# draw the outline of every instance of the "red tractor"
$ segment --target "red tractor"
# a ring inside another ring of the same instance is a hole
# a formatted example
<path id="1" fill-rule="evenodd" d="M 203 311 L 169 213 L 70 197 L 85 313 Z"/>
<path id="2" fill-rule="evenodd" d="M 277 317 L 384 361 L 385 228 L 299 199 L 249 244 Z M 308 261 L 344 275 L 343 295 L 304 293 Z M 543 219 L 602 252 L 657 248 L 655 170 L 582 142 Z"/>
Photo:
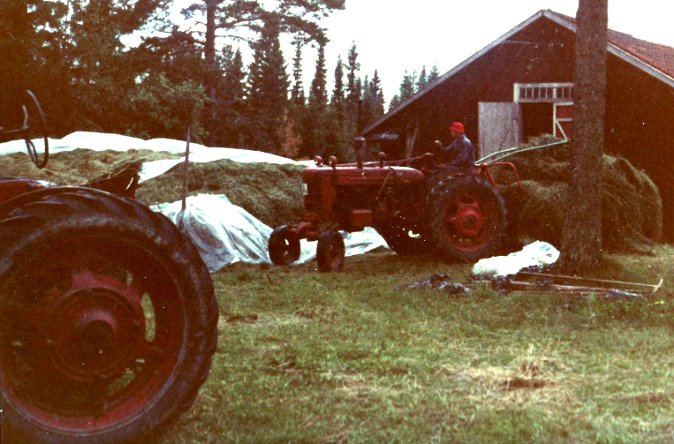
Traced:
<path id="1" fill-rule="evenodd" d="M 306 168 L 303 172 L 305 220 L 294 226 L 284 225 L 278 227 L 272 232 L 268 246 L 270 259 L 277 265 L 288 265 L 298 260 L 300 252 L 300 239 L 317 240 L 317 263 L 321 272 L 340 271 L 344 263 L 345 249 L 343 239 L 338 230 L 349 232 L 358 231 L 367 226 L 374 227 L 396 253 L 407 255 L 433 251 L 450 260 L 476 260 L 494 253 L 503 237 L 506 227 L 506 209 L 504 201 L 496 186 L 490 168 L 494 166 L 508 166 L 516 172 L 512 164 L 505 162 L 477 165 L 469 169 L 462 169 L 435 164 L 435 155 L 429 153 L 419 157 L 395 161 L 386 161 L 382 152 L 379 161 L 363 163 L 361 159 L 366 140 L 359 138 L 355 141 L 357 164 L 338 164 L 333 156 L 326 166 L 319 157 L 315 166 Z"/>
<path id="2" fill-rule="evenodd" d="M 27 178 L 0 178 L 0 346 L 1 430 L 3 442 L 91 443 L 145 442 L 155 437 L 183 412 L 190 407 L 207 376 L 216 346 L 218 312 L 210 273 L 193 245 L 170 220 L 131 198 L 138 177 L 107 180 L 97 184 L 116 193 L 89 187 L 62 187 Z M 42 111 L 34 95 L 28 92 L 22 107 L 24 121 L 15 129 L 0 129 L 0 135 L 24 139 L 32 160 L 39 168 L 47 164 L 48 146 Z M 44 144 L 44 155 L 39 155 L 34 144 Z"/>

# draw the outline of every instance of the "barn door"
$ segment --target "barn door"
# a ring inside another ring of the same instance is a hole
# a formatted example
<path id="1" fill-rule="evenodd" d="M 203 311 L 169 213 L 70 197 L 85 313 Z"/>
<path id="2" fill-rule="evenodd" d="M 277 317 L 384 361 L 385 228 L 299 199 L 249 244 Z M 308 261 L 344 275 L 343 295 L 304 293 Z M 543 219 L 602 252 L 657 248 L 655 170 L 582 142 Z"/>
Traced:
<path id="1" fill-rule="evenodd" d="M 479 102 L 479 138 L 478 159 L 497 151 L 519 145 L 521 138 L 521 134 L 522 120 L 520 107 L 518 103 L 506 102 Z"/>

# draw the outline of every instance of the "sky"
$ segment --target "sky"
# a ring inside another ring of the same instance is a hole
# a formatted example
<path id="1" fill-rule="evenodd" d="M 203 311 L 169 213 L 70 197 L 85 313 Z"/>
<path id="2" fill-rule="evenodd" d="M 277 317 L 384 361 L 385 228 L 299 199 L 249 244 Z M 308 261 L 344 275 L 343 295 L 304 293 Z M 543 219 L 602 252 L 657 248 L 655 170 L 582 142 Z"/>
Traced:
<path id="1" fill-rule="evenodd" d="M 331 41 L 326 48 L 326 57 L 330 79 L 338 54 L 344 61 L 352 42 L 356 43 L 361 69 L 361 77 L 367 74 L 370 78 L 376 68 L 383 83 L 383 90 L 387 103 L 397 93 L 405 72 L 420 71 L 424 65 L 429 70 L 435 64 L 442 75 L 543 8 L 575 17 L 578 6 L 577 0 L 444 0 L 346 0 L 346 9 L 335 13 L 323 22 Z M 674 47 L 674 2 L 670 0 L 609 0 L 609 28 L 630 34 L 638 38 Z M 308 66 L 312 74 L 315 67 Z"/>
<path id="2" fill-rule="evenodd" d="M 442 75 L 542 9 L 548 9 L 574 17 L 578 7 L 578 0 L 346 0 L 346 10 L 335 12 L 322 22 L 330 41 L 326 47 L 326 56 L 329 87 L 331 89 L 336 61 L 339 55 L 345 63 L 350 48 L 355 42 L 361 67 L 359 77 L 371 77 L 376 69 L 381 80 L 386 103 L 397 93 L 405 72 L 419 72 L 425 65 L 428 72 L 435 64 Z M 609 28 L 646 40 L 674 47 L 674 27 L 671 22 L 674 15 L 674 0 L 609 0 Z M 304 51 L 304 85 L 307 90 L 314 75 L 316 52 L 315 47 Z M 284 54 L 289 66 L 295 53 L 289 39 L 284 45 Z M 193 0 L 176 0 L 176 4 L 193 2 Z"/>

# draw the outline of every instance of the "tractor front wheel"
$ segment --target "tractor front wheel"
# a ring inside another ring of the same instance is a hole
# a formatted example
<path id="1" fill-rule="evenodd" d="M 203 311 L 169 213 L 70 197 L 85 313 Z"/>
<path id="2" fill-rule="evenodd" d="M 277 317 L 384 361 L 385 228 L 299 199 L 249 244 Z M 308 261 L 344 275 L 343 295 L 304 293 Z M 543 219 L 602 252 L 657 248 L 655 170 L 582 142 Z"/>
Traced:
<path id="1" fill-rule="evenodd" d="M 4 253 L 0 265 L 0 384 L 2 388 L 2 441 L 7 442 L 73 443 L 112 443 L 153 441 L 180 414 L 190 407 L 207 376 L 216 347 L 218 310 L 209 272 L 194 246 L 167 218 L 134 201 L 101 192 L 76 190 L 47 195 L 12 210 L 0 220 L 0 250 Z"/>
<path id="2" fill-rule="evenodd" d="M 345 253 L 345 246 L 344 241 L 340 233 L 334 230 L 325 230 L 319 237 L 317 245 L 317 259 L 319 271 L 324 272 L 337 272 L 342 271 L 344 263 Z"/>
<path id="3" fill-rule="evenodd" d="M 430 226 L 436 249 L 446 258 L 472 261 L 494 254 L 503 236 L 506 226 L 506 210 L 504 199 L 493 185 L 479 176 L 454 176 L 441 181 L 433 187 L 430 196 Z"/>
<path id="4" fill-rule="evenodd" d="M 388 245 L 395 253 L 402 255 L 419 255 L 428 251 L 429 247 L 427 240 L 421 234 L 413 232 L 410 228 L 405 225 L 394 224 L 394 225 L 378 228 L 377 229 Z"/>
<path id="5" fill-rule="evenodd" d="M 273 230 L 270 236 L 268 244 L 268 251 L 271 262 L 277 265 L 289 265 L 299 259 L 300 255 L 300 240 L 293 234 L 291 227 L 286 225 L 282 225 Z"/>

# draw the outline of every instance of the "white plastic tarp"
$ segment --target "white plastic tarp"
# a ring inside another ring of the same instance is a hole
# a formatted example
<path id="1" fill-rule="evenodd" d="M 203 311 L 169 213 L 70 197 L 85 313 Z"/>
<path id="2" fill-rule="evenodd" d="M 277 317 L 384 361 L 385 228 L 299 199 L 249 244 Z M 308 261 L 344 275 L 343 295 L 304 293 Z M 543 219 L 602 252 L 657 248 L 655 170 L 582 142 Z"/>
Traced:
<path id="1" fill-rule="evenodd" d="M 522 250 L 508 254 L 507 256 L 496 256 L 479 260 L 472 268 L 472 275 L 476 277 L 487 278 L 493 278 L 504 277 L 517 274 L 521 270 L 531 267 L 542 267 L 555 263 L 559 257 L 560 253 L 556 248 L 547 242 L 536 241 L 525 246 Z"/>
<path id="2" fill-rule="evenodd" d="M 257 219 L 241 207 L 232 204 L 225 195 L 200 194 L 186 198 L 186 212 L 182 213 L 182 202 L 178 201 L 171 203 L 156 205 L 153 209 L 166 215 L 187 234 L 196 246 L 209 269 L 214 272 L 235 262 L 262 263 L 271 263 L 267 251 L 267 245 L 272 229 Z M 379 247 L 387 245 L 383 238 L 374 230 L 367 228 L 361 232 L 356 232 L 345 235 L 346 256 L 365 253 Z M 301 240 L 301 255 L 297 263 L 305 263 L 315 258 L 316 242 Z"/>

